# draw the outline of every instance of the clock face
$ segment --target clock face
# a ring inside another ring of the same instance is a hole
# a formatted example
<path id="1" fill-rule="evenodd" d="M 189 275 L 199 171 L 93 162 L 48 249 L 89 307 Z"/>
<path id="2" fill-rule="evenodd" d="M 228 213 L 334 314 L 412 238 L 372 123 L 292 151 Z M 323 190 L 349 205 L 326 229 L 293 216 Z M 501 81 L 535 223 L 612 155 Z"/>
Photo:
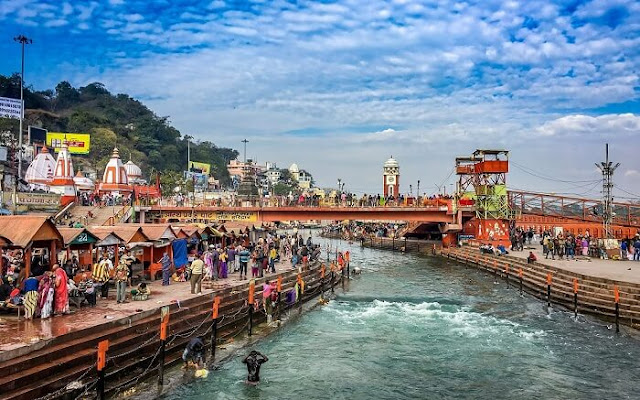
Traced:
<path id="1" fill-rule="evenodd" d="M 393 176 L 387 176 L 387 183 L 390 184 L 394 184 L 395 182 L 395 177 Z"/>

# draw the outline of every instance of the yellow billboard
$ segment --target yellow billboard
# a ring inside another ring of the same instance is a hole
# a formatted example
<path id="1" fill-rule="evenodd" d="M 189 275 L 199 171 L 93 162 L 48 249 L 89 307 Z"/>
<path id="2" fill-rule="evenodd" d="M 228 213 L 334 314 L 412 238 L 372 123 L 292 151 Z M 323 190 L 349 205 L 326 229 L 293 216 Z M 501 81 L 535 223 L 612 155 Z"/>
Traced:
<path id="1" fill-rule="evenodd" d="M 67 141 L 69 152 L 73 154 L 88 154 L 90 149 L 90 134 L 80 133 L 69 133 L 47 132 L 46 139 L 46 146 L 55 148 L 55 152 L 58 152 L 62 146 L 64 141 Z"/>
<path id="2" fill-rule="evenodd" d="M 189 170 L 192 172 L 196 172 L 201 171 L 201 173 L 206 175 L 210 175 L 211 165 L 206 163 L 191 161 L 190 163 Z"/>

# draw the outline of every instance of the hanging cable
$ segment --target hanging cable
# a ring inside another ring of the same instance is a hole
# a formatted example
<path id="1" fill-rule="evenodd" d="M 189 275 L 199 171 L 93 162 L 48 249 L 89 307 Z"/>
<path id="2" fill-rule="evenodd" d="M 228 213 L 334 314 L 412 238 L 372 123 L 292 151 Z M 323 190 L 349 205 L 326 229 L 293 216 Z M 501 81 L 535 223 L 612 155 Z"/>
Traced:
<path id="1" fill-rule="evenodd" d="M 554 178 L 540 174 L 529 168 L 519 164 L 511 160 L 510 159 L 510 163 L 523 172 L 532 176 L 542 179 L 557 182 L 570 184 L 581 183 L 588 183 L 601 182 L 601 179 L 583 180 L 565 180 Z"/>

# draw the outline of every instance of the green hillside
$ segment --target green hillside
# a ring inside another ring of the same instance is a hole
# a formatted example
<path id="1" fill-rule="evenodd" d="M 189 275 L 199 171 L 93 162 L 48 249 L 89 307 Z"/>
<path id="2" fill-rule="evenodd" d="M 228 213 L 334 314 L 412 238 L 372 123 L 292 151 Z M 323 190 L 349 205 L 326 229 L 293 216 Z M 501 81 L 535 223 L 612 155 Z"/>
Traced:
<path id="1" fill-rule="evenodd" d="M 52 90 L 36 91 L 31 88 L 25 89 L 25 131 L 27 125 L 39 126 L 53 132 L 91 133 L 91 150 L 89 156 L 73 156 L 77 166 L 90 167 L 102 171 L 108 160 L 115 144 L 119 148 L 121 157 L 126 161 L 131 156 L 147 176 L 156 171 L 183 171 L 187 164 L 187 140 L 178 130 L 170 125 L 167 117 L 160 117 L 139 101 L 132 98 L 125 94 L 112 94 L 100 83 L 93 83 L 83 87 L 75 88 L 63 80 Z M 230 181 L 226 165 L 228 161 L 237 157 L 238 151 L 228 148 L 219 148 L 210 141 L 191 143 L 191 160 L 210 163 L 212 167 L 212 173 L 224 185 Z M 20 78 L 18 73 L 8 77 L 0 75 L 0 97 L 20 98 Z M 0 131 L 18 132 L 18 120 L 0 118 Z"/>

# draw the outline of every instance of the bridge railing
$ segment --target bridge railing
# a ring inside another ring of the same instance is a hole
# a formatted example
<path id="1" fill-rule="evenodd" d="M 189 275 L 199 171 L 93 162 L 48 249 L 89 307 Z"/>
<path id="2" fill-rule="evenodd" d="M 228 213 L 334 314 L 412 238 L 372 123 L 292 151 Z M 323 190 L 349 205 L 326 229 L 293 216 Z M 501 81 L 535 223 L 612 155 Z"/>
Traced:
<path id="1" fill-rule="evenodd" d="M 419 201 L 409 202 L 405 200 L 400 201 L 396 200 L 383 202 L 375 201 L 366 201 L 363 199 L 340 200 L 330 199 L 316 199 L 312 198 L 300 199 L 291 199 L 284 197 L 256 198 L 249 201 L 241 201 L 238 199 L 218 198 L 220 199 L 199 199 L 193 200 L 186 198 L 179 200 L 172 197 L 160 199 L 155 205 L 165 207 L 249 207 L 272 208 L 290 207 L 311 208 L 315 207 L 320 208 L 343 208 L 347 207 L 360 208 L 386 208 L 390 207 L 415 208 L 451 209 L 452 200 L 447 198 L 424 198 Z"/>
<path id="2" fill-rule="evenodd" d="M 512 209 L 516 210 L 519 215 L 525 214 L 534 215 L 557 217 L 595 222 L 602 222 L 602 218 L 604 211 L 603 201 L 588 199 L 531 192 L 513 191 L 509 191 L 509 201 Z M 640 226 L 640 205 L 636 204 L 614 202 L 612 205 L 613 217 L 612 224 L 626 226 Z"/>

